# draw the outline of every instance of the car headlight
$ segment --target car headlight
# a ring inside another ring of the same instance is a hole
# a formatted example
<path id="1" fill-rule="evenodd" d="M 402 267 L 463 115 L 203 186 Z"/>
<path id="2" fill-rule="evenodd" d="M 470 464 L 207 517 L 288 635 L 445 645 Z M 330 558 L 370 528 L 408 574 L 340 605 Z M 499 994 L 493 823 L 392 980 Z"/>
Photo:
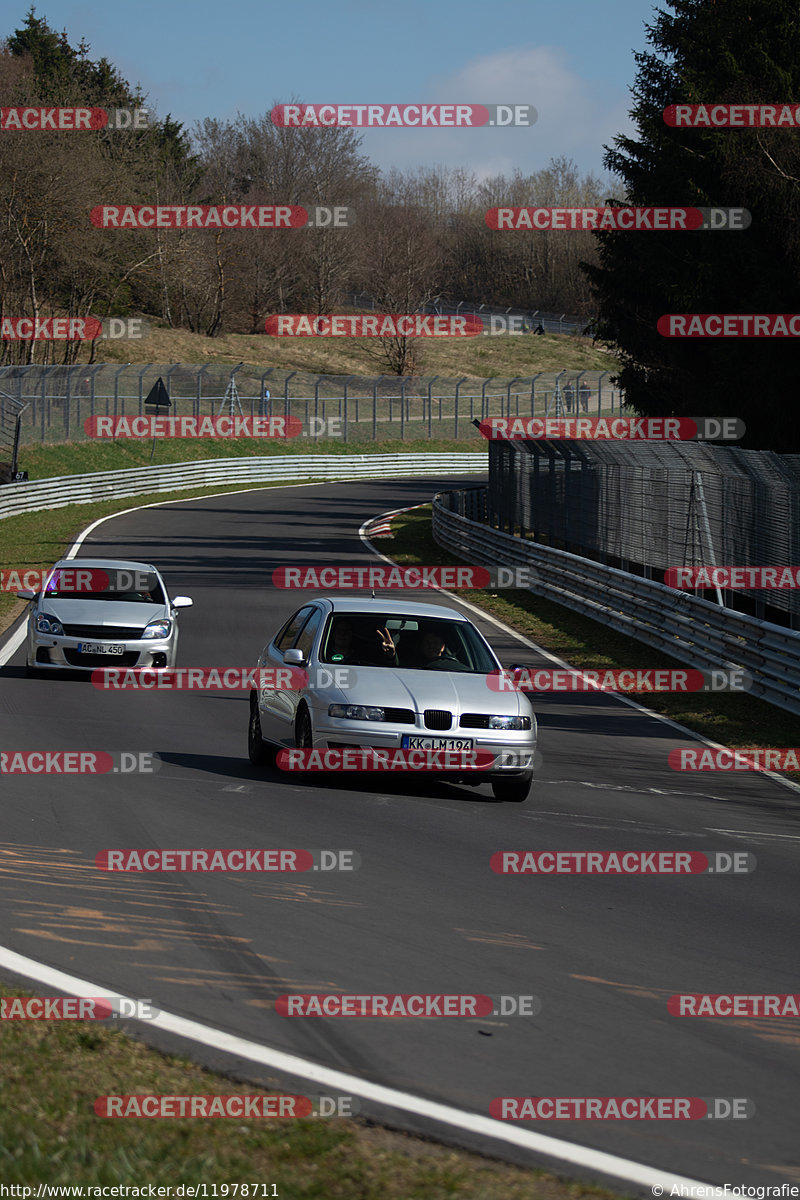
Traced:
<path id="1" fill-rule="evenodd" d="M 512 730 L 526 730 L 531 728 L 531 718 L 528 716 L 491 716 L 489 719 L 489 729 Z"/>
<path id="2" fill-rule="evenodd" d="M 41 613 L 36 620 L 36 630 L 38 632 L 60 636 L 64 636 L 64 632 L 62 624 L 57 618 Z"/>
<path id="3" fill-rule="evenodd" d="M 330 704 L 328 711 L 329 716 L 347 719 L 373 721 L 385 721 L 384 709 L 379 707 L 344 704 Z"/>
<path id="4" fill-rule="evenodd" d="M 168 619 L 161 619 L 150 622 L 141 635 L 142 639 L 162 639 L 169 636 L 171 629 L 171 621 Z"/>

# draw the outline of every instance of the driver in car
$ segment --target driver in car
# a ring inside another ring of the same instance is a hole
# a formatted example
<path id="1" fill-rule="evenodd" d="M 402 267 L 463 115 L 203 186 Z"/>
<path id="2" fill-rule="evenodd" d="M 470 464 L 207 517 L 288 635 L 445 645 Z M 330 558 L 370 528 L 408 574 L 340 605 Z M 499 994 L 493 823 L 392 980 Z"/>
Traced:
<path id="1" fill-rule="evenodd" d="M 447 650 L 445 640 L 440 631 L 436 629 L 429 629 L 423 635 L 421 645 L 421 653 L 424 669 L 453 670 L 465 670 L 464 664 Z"/>

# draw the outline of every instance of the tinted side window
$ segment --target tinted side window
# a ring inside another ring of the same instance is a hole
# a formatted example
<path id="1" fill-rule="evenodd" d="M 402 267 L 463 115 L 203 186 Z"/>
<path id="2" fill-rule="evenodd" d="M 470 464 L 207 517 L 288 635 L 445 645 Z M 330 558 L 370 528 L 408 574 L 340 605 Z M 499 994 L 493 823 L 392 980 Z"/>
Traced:
<path id="1" fill-rule="evenodd" d="M 322 613 L 320 609 L 314 608 L 309 618 L 303 627 L 294 648 L 301 650 L 307 660 L 314 640 L 322 618 Z"/>
<path id="2" fill-rule="evenodd" d="M 305 606 L 291 617 L 278 636 L 275 643 L 278 650 L 284 651 L 292 646 L 297 635 L 310 614 L 312 610 L 310 606 Z"/>

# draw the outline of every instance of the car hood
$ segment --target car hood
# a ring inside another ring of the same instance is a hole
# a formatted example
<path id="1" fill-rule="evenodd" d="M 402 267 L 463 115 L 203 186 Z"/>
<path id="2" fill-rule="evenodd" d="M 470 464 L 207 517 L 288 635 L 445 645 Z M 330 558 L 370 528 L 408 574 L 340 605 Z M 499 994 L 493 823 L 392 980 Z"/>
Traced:
<path id="1" fill-rule="evenodd" d="M 134 602 L 81 599 L 53 598 L 44 601 L 40 606 L 41 612 L 55 617 L 62 622 L 70 624 L 101 626 L 130 626 L 134 628 L 143 628 L 152 621 L 170 616 L 166 605 Z"/>
<path id="2" fill-rule="evenodd" d="M 440 709 L 459 714 L 468 712 L 495 715 L 531 715 L 532 711 L 527 697 L 516 691 L 495 691 L 489 687 L 486 675 L 455 672 L 417 670 L 382 667 L 359 667 L 352 668 L 356 677 L 355 685 L 342 694 L 345 703 L 403 708 L 413 708 L 417 713 L 428 709 Z"/>

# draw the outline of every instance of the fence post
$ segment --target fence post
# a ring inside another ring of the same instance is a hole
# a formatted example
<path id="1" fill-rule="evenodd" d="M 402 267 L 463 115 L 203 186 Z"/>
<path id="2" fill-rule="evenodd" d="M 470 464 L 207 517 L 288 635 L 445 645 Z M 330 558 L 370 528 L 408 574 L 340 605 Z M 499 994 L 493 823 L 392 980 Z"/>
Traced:
<path id="1" fill-rule="evenodd" d="M 431 439 L 432 435 L 432 384 L 438 377 L 438 375 L 431 378 L 428 385 L 428 438 Z"/>
<path id="2" fill-rule="evenodd" d="M 460 386 L 465 382 L 468 377 L 461 377 L 456 385 L 455 394 L 454 421 L 454 435 L 455 439 L 458 439 L 459 405 L 459 394 Z"/>
<path id="3" fill-rule="evenodd" d="M 400 398 L 401 410 L 400 436 L 403 441 L 405 437 L 406 400 L 405 394 L 406 382 L 406 378 L 404 375 L 401 379 L 401 394 Z"/>

